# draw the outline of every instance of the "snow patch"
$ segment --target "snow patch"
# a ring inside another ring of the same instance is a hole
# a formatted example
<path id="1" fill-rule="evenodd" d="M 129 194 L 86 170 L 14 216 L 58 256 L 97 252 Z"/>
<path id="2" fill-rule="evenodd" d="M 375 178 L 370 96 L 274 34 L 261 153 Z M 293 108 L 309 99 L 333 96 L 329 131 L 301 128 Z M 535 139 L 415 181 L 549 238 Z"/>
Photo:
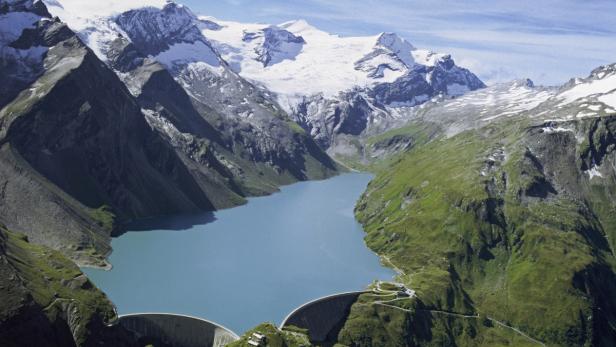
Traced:
<path id="1" fill-rule="evenodd" d="M 585 172 L 589 175 L 589 179 L 591 179 L 591 180 L 595 177 L 602 178 L 603 176 L 596 165 L 590 169 Z"/>
<path id="2" fill-rule="evenodd" d="M 542 128 L 543 132 L 547 134 L 565 132 L 573 132 L 573 130 L 568 128 L 556 126 L 557 127 L 551 126 L 547 126 Z"/>
<path id="3" fill-rule="evenodd" d="M 558 99 L 562 99 L 561 106 L 568 104 L 580 99 L 587 98 L 594 95 L 601 94 L 605 94 L 616 90 L 616 73 L 600 79 L 594 79 L 587 82 L 581 83 L 563 92 L 557 96 Z M 609 97 L 607 101 L 613 101 Z"/>
<path id="4" fill-rule="evenodd" d="M 598 100 L 606 105 L 611 107 L 616 108 L 616 91 L 613 92 L 602 96 L 598 98 Z M 614 87 L 616 88 L 616 84 Z"/>
<path id="5" fill-rule="evenodd" d="M 171 69 L 177 66 L 183 66 L 192 63 L 200 63 L 205 64 L 213 68 L 217 68 L 221 66 L 221 64 L 216 53 L 206 44 L 200 41 L 193 43 L 179 43 L 172 46 L 166 51 L 162 52 L 153 58 Z M 212 71 L 221 72 L 219 69 L 212 69 Z"/>

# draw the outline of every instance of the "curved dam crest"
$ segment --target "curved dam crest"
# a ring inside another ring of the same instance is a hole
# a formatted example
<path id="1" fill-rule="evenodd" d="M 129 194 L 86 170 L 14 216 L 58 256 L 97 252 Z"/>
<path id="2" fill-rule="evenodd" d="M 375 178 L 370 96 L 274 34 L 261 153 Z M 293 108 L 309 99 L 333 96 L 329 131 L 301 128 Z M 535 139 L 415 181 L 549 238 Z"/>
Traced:
<path id="1" fill-rule="evenodd" d="M 114 251 L 109 259 L 114 267 L 111 271 L 84 269 L 93 282 L 108 294 L 117 307 L 120 314 L 139 312 L 167 312 L 198 317 L 219 323 L 240 334 L 263 322 L 280 322 L 294 309 L 316 298 L 338 293 L 362 290 L 374 280 L 391 280 L 395 274 L 393 270 L 383 267 L 378 257 L 365 246 L 363 228 L 354 220 L 353 207 L 371 179 L 371 175 L 352 173 L 321 181 L 303 182 L 282 188 L 281 192 L 270 196 L 250 199 L 247 205 L 200 216 L 166 218 L 157 222 L 158 228 L 151 229 L 146 225 L 137 226 L 135 230 L 150 230 L 129 232 L 112 241 Z"/>

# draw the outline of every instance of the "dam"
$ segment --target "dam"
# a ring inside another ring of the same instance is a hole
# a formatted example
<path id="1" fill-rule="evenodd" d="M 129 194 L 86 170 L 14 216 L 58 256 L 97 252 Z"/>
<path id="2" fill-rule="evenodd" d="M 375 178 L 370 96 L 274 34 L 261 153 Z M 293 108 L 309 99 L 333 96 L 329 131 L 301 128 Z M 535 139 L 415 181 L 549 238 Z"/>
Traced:
<path id="1" fill-rule="evenodd" d="M 331 295 L 311 301 L 299 307 L 290 313 L 283 321 L 280 325 L 280 329 L 287 327 L 292 326 L 308 330 L 309 338 L 311 342 L 326 346 L 334 343 L 345 321 L 348 316 L 352 306 L 357 300 L 361 294 L 368 293 L 368 291 L 356 291 Z"/>
<path id="2" fill-rule="evenodd" d="M 153 313 L 142 313 L 140 314 L 131 314 L 120 316 L 118 324 L 130 331 L 134 332 L 138 337 L 141 345 L 169 346 L 178 347 L 223 347 L 230 343 L 239 339 L 238 335 L 226 328 L 216 323 L 199 318 L 175 314 Z"/>

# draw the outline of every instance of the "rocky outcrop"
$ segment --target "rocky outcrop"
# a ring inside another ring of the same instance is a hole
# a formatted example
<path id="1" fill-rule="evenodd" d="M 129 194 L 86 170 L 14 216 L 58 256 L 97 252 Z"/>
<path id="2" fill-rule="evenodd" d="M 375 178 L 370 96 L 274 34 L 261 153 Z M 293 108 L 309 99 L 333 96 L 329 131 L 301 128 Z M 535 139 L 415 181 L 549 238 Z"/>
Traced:
<path id="1" fill-rule="evenodd" d="M 275 26 L 271 26 L 256 32 L 245 32 L 242 40 L 246 42 L 251 42 L 256 41 L 258 46 L 254 49 L 257 56 L 256 60 L 262 63 L 264 67 L 273 65 L 288 59 L 294 59 L 296 55 L 300 52 L 303 46 L 306 42 L 301 36 L 297 36 L 290 32 Z"/>

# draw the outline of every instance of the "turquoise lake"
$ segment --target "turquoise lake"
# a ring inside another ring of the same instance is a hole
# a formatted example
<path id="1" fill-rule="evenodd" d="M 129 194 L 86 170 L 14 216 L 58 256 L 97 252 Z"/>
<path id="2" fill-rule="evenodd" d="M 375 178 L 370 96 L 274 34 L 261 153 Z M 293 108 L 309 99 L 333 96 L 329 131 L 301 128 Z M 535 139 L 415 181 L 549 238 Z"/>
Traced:
<path id="1" fill-rule="evenodd" d="M 93 282 L 106 293 L 115 304 L 120 314 L 151 312 L 176 313 L 201 317 L 223 325 L 239 334 L 263 322 L 280 323 L 286 315 L 298 306 L 319 297 L 336 293 L 363 289 L 374 280 L 390 280 L 395 275 L 393 271 L 381 265 L 378 257 L 368 249 L 363 240 L 364 232 L 354 218 L 354 205 L 371 179 L 371 175 L 352 173 L 321 181 L 303 182 L 281 188 L 281 192 L 265 197 L 251 198 L 248 204 L 235 208 L 198 216 L 183 216 L 145 223 L 134 228 L 141 231 L 132 231 L 112 240 L 113 252 L 109 259 L 114 267 L 111 271 L 84 269 Z"/>

